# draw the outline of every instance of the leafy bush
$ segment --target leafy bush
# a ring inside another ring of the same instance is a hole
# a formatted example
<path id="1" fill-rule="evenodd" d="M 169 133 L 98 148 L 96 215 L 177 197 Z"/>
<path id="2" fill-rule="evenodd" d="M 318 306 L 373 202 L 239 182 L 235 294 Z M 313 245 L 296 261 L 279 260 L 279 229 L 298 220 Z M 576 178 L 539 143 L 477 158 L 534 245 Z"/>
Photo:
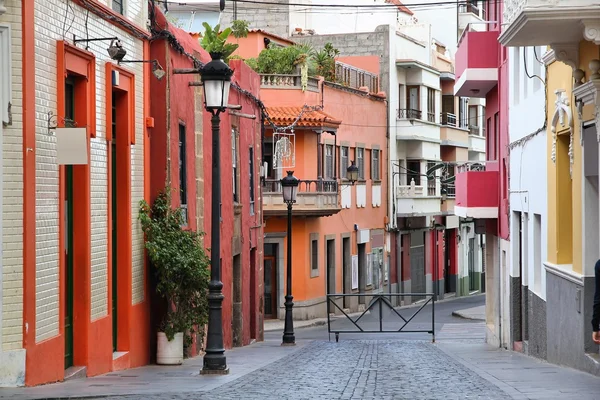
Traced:
<path id="1" fill-rule="evenodd" d="M 257 59 L 250 59 L 246 60 L 247 64 L 258 73 L 267 74 L 291 74 L 295 73 L 296 67 L 308 62 L 309 69 L 314 70 L 314 63 L 312 66 L 312 55 L 314 52 L 310 46 L 306 45 L 296 45 L 285 47 L 281 47 L 269 44 L 268 48 L 263 50 L 259 55 Z"/>
<path id="2" fill-rule="evenodd" d="M 151 208 L 143 199 L 140 204 L 138 217 L 145 235 L 145 245 L 157 278 L 157 292 L 164 298 L 168 305 L 168 311 L 161 322 L 159 329 L 166 334 L 168 340 L 173 340 L 176 333 L 184 332 L 186 345 L 190 343 L 194 334 L 198 334 L 202 337 L 204 333 L 203 328 L 208 319 L 208 303 L 207 299 L 210 261 L 201 242 L 202 233 L 182 229 L 183 220 L 181 210 L 171 208 L 170 188 L 166 188 L 158 195 Z"/>
<path id="3" fill-rule="evenodd" d="M 296 68 L 301 67 L 303 73 L 307 72 L 309 76 L 322 75 L 327 81 L 336 82 L 335 69 L 335 58 L 339 55 L 339 51 L 330 43 L 327 43 L 322 50 L 317 52 L 309 45 L 295 45 L 286 47 L 282 47 L 271 45 L 266 49 L 261 52 L 257 58 L 246 59 L 245 62 L 256 72 L 262 74 L 292 74 L 296 73 Z"/>

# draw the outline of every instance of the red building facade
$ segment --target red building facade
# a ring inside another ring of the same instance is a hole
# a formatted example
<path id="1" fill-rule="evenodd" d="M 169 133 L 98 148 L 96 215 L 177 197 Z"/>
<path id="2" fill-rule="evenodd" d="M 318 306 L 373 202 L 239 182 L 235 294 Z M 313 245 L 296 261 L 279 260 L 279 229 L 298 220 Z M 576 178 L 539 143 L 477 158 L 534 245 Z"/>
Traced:
<path id="1" fill-rule="evenodd" d="M 262 219 L 260 181 L 261 135 L 261 112 L 258 100 L 259 76 L 239 60 L 229 63 L 234 72 L 229 104 L 238 106 L 221 114 L 221 152 L 220 156 L 222 181 L 221 226 L 221 252 L 223 291 L 223 319 L 224 343 L 226 348 L 247 345 L 253 340 L 262 340 L 263 333 L 261 309 L 262 265 Z M 211 197 L 212 139 L 210 114 L 204 110 L 202 89 L 199 74 L 175 74 L 176 69 L 190 69 L 210 60 L 209 56 L 200 46 L 197 38 L 169 24 L 157 10 L 154 30 L 164 38 L 151 42 L 151 59 L 156 59 L 166 72 L 165 79 L 153 81 L 151 102 L 154 127 L 151 131 L 151 200 L 168 185 L 173 189 L 172 204 L 176 207 L 183 207 L 188 229 L 211 232 Z M 196 342 L 190 350 L 192 356 L 198 354 L 202 346 Z M 211 248 L 210 235 L 206 235 L 204 244 L 207 249 Z M 161 312 L 159 302 L 153 302 L 153 311 Z"/>

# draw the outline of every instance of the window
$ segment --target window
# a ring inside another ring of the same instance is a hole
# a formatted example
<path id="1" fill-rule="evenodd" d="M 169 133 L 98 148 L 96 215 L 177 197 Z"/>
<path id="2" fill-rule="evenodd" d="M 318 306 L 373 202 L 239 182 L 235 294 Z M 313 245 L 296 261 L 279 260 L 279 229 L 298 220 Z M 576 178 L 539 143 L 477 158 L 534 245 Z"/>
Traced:
<path id="1" fill-rule="evenodd" d="M 311 270 L 315 271 L 319 269 L 318 260 L 318 239 L 311 239 Z"/>
<path id="2" fill-rule="evenodd" d="M 407 86 L 407 106 L 406 115 L 401 117 L 419 119 L 421 118 L 420 95 L 419 96 L 420 86 Z"/>
<path id="3" fill-rule="evenodd" d="M 516 46 L 513 50 L 514 53 L 513 58 L 513 78 L 512 76 L 513 84 L 513 100 L 514 104 L 519 104 L 520 96 L 521 76 L 520 71 L 520 67 L 523 60 L 521 56 L 521 48 Z"/>
<path id="4" fill-rule="evenodd" d="M 363 180 L 365 179 L 364 168 L 364 148 L 357 147 L 356 149 L 356 153 L 358 172 L 358 178 L 359 180 Z"/>
<path id="5" fill-rule="evenodd" d="M 428 88 L 427 91 L 427 120 L 430 122 L 435 122 L 435 94 L 436 94 L 434 89 Z"/>
<path id="6" fill-rule="evenodd" d="M 441 122 L 443 126 L 444 125 L 457 126 L 455 111 L 455 99 L 453 95 L 442 95 L 442 118 Z"/>
<path id="7" fill-rule="evenodd" d="M 249 151 L 249 181 L 250 189 L 249 187 L 250 195 L 250 215 L 254 215 L 255 211 L 255 195 L 254 190 L 255 192 L 254 183 L 254 148 L 250 146 Z"/>
<path id="8" fill-rule="evenodd" d="M 334 177 L 334 168 L 333 149 L 333 145 L 325 145 L 325 178 L 328 179 L 333 179 Z"/>
<path id="9" fill-rule="evenodd" d="M 113 11 L 122 14 L 124 13 L 124 0 L 112 0 L 112 7 Z"/>
<path id="10" fill-rule="evenodd" d="M 237 162 L 237 133 L 236 128 L 232 128 L 232 134 L 231 138 L 232 144 L 232 166 L 233 200 L 235 202 L 239 202 L 238 188 L 237 179 L 238 175 Z"/>
<path id="11" fill-rule="evenodd" d="M 407 161 L 407 172 L 406 170 L 407 176 L 407 185 L 411 185 L 411 181 L 414 180 L 416 186 L 420 186 L 420 161 L 416 160 L 417 161 Z"/>
<path id="12" fill-rule="evenodd" d="M 479 127 L 477 109 L 478 111 L 478 106 L 469 106 L 468 110 L 469 126 L 470 134 L 474 135 L 478 135 L 480 134 Z"/>
<path id="13" fill-rule="evenodd" d="M 381 179 L 380 176 L 380 163 L 379 158 L 380 150 L 378 149 L 373 149 L 372 151 L 372 155 L 371 160 L 372 158 L 371 175 L 371 179 L 375 181 L 379 181 Z"/>
<path id="14" fill-rule="evenodd" d="M 340 178 L 342 179 L 346 179 L 347 175 L 347 168 L 348 168 L 350 164 L 348 158 L 349 154 L 349 150 L 347 146 L 343 146 L 341 147 L 340 148 Z"/>
<path id="15" fill-rule="evenodd" d="M 187 191 L 187 175 L 186 160 L 187 162 L 186 153 L 186 126 L 180 122 L 179 127 L 179 177 L 180 199 L 180 206 L 182 211 L 183 223 L 186 226 L 188 222 L 188 218 Z"/>
<path id="16" fill-rule="evenodd" d="M 428 176 L 427 179 L 427 195 L 430 196 L 435 196 L 436 194 L 437 171 L 433 171 L 433 177 L 431 180 Z M 427 169 L 428 171 L 432 169 L 436 164 L 436 162 L 431 161 L 427 161 Z"/>
<path id="17" fill-rule="evenodd" d="M 499 121 L 499 112 L 496 112 L 494 116 L 494 126 L 493 149 L 494 151 L 493 156 L 493 160 L 498 160 L 499 134 L 500 136 Z"/>

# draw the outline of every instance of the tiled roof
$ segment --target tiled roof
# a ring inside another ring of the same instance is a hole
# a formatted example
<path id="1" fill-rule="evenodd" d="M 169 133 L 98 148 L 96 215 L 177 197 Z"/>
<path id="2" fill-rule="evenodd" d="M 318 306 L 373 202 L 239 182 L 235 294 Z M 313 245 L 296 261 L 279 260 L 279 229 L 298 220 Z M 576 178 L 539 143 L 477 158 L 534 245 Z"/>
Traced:
<path id="1" fill-rule="evenodd" d="M 304 111 L 296 126 L 303 127 L 320 127 L 324 126 L 337 128 L 341 123 L 343 121 L 337 119 L 330 115 L 322 111 L 317 110 L 313 111 Z M 301 113 L 303 108 L 301 107 L 267 107 L 267 112 L 272 121 L 279 126 L 287 126 L 293 123 Z"/>
<path id="2" fill-rule="evenodd" d="M 393 4 L 397 6 L 399 10 L 410 15 L 414 15 L 414 13 L 399 0 L 386 0 L 387 3 L 389 3 Z"/>
<path id="3" fill-rule="evenodd" d="M 290 44 L 295 44 L 297 43 L 288 38 L 283 37 L 272 33 L 267 30 L 262 29 L 258 28 L 253 28 L 248 30 L 249 33 L 261 33 L 267 36 L 269 36 L 275 39 L 279 40 L 284 41 Z"/>

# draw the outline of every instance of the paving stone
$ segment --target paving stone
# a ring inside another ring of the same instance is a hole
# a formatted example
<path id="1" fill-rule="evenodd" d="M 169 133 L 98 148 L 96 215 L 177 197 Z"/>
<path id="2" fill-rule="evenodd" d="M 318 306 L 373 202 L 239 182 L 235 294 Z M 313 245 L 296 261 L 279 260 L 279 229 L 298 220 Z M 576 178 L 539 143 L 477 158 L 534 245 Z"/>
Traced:
<path id="1" fill-rule="evenodd" d="M 387 340 L 351 340 L 338 342 L 313 342 L 300 351 L 287 356 L 267 366 L 217 388 L 208 393 L 157 394 L 140 396 L 122 396 L 117 398 L 130 400 L 181 399 L 215 400 L 238 399 L 256 400 L 271 399 L 291 400 L 334 399 L 371 399 L 375 400 L 394 399 L 416 400 L 421 399 L 505 399 L 509 397 L 506 393 L 451 358 L 430 342 Z"/>

